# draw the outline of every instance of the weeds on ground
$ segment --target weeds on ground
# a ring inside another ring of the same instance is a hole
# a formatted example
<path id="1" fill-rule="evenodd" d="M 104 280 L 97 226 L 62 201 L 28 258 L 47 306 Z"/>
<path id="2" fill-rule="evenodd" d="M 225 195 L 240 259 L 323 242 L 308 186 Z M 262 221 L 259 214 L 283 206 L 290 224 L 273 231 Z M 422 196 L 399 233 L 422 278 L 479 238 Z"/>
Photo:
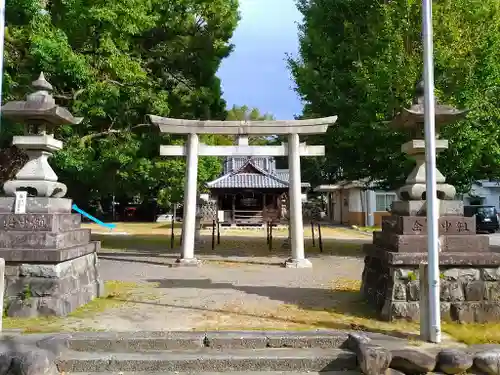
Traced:
<path id="1" fill-rule="evenodd" d="M 274 310 L 263 310 L 260 306 L 248 307 L 242 304 L 228 304 L 222 309 L 215 313 L 211 312 L 206 314 L 207 323 L 203 328 L 209 330 L 215 329 L 222 330 L 287 330 L 291 329 L 296 330 L 327 329 L 355 330 L 375 332 L 408 339 L 410 344 L 417 346 L 422 344 L 418 337 L 419 333 L 419 322 L 398 321 L 388 322 L 379 320 L 370 306 L 362 299 L 360 291 L 360 280 L 337 279 L 332 281 L 330 297 L 324 301 L 314 303 L 309 306 L 294 304 L 284 304 Z M 467 345 L 483 343 L 500 343 L 500 323 L 482 324 L 461 324 L 450 322 L 442 322 L 442 331 L 452 338 Z"/>
<path id="2" fill-rule="evenodd" d="M 88 319 L 108 309 L 115 308 L 140 300 L 146 300 L 154 298 L 153 289 L 154 285 L 150 284 L 144 285 L 140 285 L 136 283 L 117 281 L 109 281 L 105 283 L 105 295 L 92 301 L 87 304 L 80 307 L 65 317 L 37 317 L 33 318 L 13 317 L 3 317 L 3 327 L 6 329 L 18 329 L 26 333 L 45 333 L 80 330 L 94 330 L 71 323 L 76 323 L 83 318 Z M 140 293 L 136 292 L 140 289 Z M 71 327 L 79 327 L 77 329 Z"/>

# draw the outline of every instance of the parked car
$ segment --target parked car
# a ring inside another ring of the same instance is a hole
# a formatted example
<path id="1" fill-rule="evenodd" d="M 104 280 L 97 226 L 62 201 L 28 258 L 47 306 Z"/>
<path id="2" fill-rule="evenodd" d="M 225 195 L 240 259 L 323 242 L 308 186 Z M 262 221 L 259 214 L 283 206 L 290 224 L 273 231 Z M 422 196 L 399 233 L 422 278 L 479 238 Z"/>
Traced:
<path id="1" fill-rule="evenodd" d="M 476 215 L 476 232 L 484 232 L 493 233 L 499 229 L 499 224 L 498 213 L 495 206 L 470 205 L 472 206 L 464 206 L 464 216 L 471 217 Z"/>
<path id="2" fill-rule="evenodd" d="M 172 220 L 173 215 L 171 214 L 162 214 L 157 217 L 156 222 L 171 222 Z"/>

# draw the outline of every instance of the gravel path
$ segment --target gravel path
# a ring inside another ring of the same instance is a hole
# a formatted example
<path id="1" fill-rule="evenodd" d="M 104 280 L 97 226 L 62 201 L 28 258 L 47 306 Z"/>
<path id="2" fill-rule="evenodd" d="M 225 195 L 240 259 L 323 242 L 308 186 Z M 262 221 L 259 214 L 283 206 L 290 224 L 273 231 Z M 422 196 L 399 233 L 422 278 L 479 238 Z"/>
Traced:
<path id="1" fill-rule="evenodd" d="M 171 267 L 174 257 L 141 252 L 132 253 L 108 252 L 103 248 L 100 260 L 100 272 L 103 280 L 117 280 L 147 285 L 144 289 L 138 288 L 128 300 L 135 302 L 111 309 L 90 318 L 67 323 L 75 328 L 118 331 L 184 330 L 245 327 L 250 328 L 285 328 L 289 326 L 286 316 L 278 312 L 291 305 L 306 309 L 323 310 L 333 303 L 331 289 L 332 282 L 337 279 L 359 280 L 363 267 L 363 258 L 313 254 L 309 258 L 313 264 L 313 269 L 286 269 L 279 266 L 285 256 L 245 257 L 232 258 L 206 255 L 202 257 L 205 261 L 201 267 Z M 246 246 L 243 238 L 240 246 Z"/>

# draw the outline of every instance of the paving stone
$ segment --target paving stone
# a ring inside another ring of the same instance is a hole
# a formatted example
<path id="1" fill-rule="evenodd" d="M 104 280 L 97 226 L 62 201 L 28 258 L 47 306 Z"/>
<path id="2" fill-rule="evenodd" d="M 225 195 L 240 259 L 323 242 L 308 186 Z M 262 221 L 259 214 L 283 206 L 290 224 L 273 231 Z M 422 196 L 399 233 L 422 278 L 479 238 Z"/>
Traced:
<path id="1" fill-rule="evenodd" d="M 10 371 L 15 375 L 59 375 L 59 372 L 55 364 L 53 356 L 49 352 L 39 349 L 33 348 L 33 350 L 22 352 L 15 356 L 12 362 L 12 367 Z"/>
<path id="2" fill-rule="evenodd" d="M 406 374 L 420 374 L 429 372 L 433 370 L 436 366 L 436 357 L 422 351 L 415 349 L 402 349 L 398 350 L 392 350 L 392 361 L 390 365 L 391 368 L 404 372 Z"/>
<path id="3" fill-rule="evenodd" d="M 482 352 L 476 353 L 474 357 L 474 365 L 480 370 L 484 373 L 490 375 L 500 375 L 500 350 L 488 350 Z"/>
<path id="4" fill-rule="evenodd" d="M 473 365 L 473 357 L 469 354 L 462 350 L 456 349 L 444 349 L 439 352 L 437 356 L 437 370 L 450 375 L 456 374 L 463 373 L 470 369 Z"/>
<path id="5" fill-rule="evenodd" d="M 20 340 L 10 338 L 0 341 L 0 375 L 58 375 L 59 373 L 55 364 L 55 356 L 50 352 L 32 345 L 27 345 Z"/>
<path id="6" fill-rule="evenodd" d="M 369 338 L 362 334 L 349 334 L 348 341 L 348 347 L 356 353 L 358 366 L 364 375 L 379 375 L 384 373 L 388 369 L 392 359 L 391 351 L 379 345 L 373 344 Z"/>

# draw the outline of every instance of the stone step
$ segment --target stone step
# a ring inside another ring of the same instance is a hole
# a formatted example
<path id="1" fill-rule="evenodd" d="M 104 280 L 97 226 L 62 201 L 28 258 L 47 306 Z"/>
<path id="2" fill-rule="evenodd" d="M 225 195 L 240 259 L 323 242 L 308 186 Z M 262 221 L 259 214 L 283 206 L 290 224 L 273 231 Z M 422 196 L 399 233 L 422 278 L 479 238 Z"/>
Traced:
<path id="1" fill-rule="evenodd" d="M 221 349 L 295 348 L 341 348 L 347 340 L 348 333 L 344 331 L 327 330 L 323 331 L 305 331 L 301 332 L 289 331 L 270 331 L 266 332 L 252 331 L 191 332 L 83 332 L 66 335 L 54 336 L 50 341 L 64 343 L 64 347 L 77 351 L 98 352 L 137 352 L 151 350 L 185 350 L 206 348 Z"/>
<path id="2" fill-rule="evenodd" d="M 222 350 L 210 348 L 201 348 L 203 349 L 191 350 L 146 351 L 139 353 L 81 352 L 70 350 L 61 354 L 57 360 L 59 370 L 67 373 L 140 371 L 161 373 L 166 372 L 210 372 L 251 371 L 344 371 L 357 369 L 356 355 L 352 352 L 340 349 L 301 348 L 226 349 Z"/>
<path id="3" fill-rule="evenodd" d="M 347 371 L 320 371 L 322 372 L 314 371 L 232 371 L 224 372 L 225 375 L 362 375 L 362 372 L 349 370 Z M 217 375 L 221 372 L 200 372 L 194 371 L 196 372 L 119 372 L 120 375 Z M 110 375 L 110 372 L 69 372 L 65 375 Z"/>

